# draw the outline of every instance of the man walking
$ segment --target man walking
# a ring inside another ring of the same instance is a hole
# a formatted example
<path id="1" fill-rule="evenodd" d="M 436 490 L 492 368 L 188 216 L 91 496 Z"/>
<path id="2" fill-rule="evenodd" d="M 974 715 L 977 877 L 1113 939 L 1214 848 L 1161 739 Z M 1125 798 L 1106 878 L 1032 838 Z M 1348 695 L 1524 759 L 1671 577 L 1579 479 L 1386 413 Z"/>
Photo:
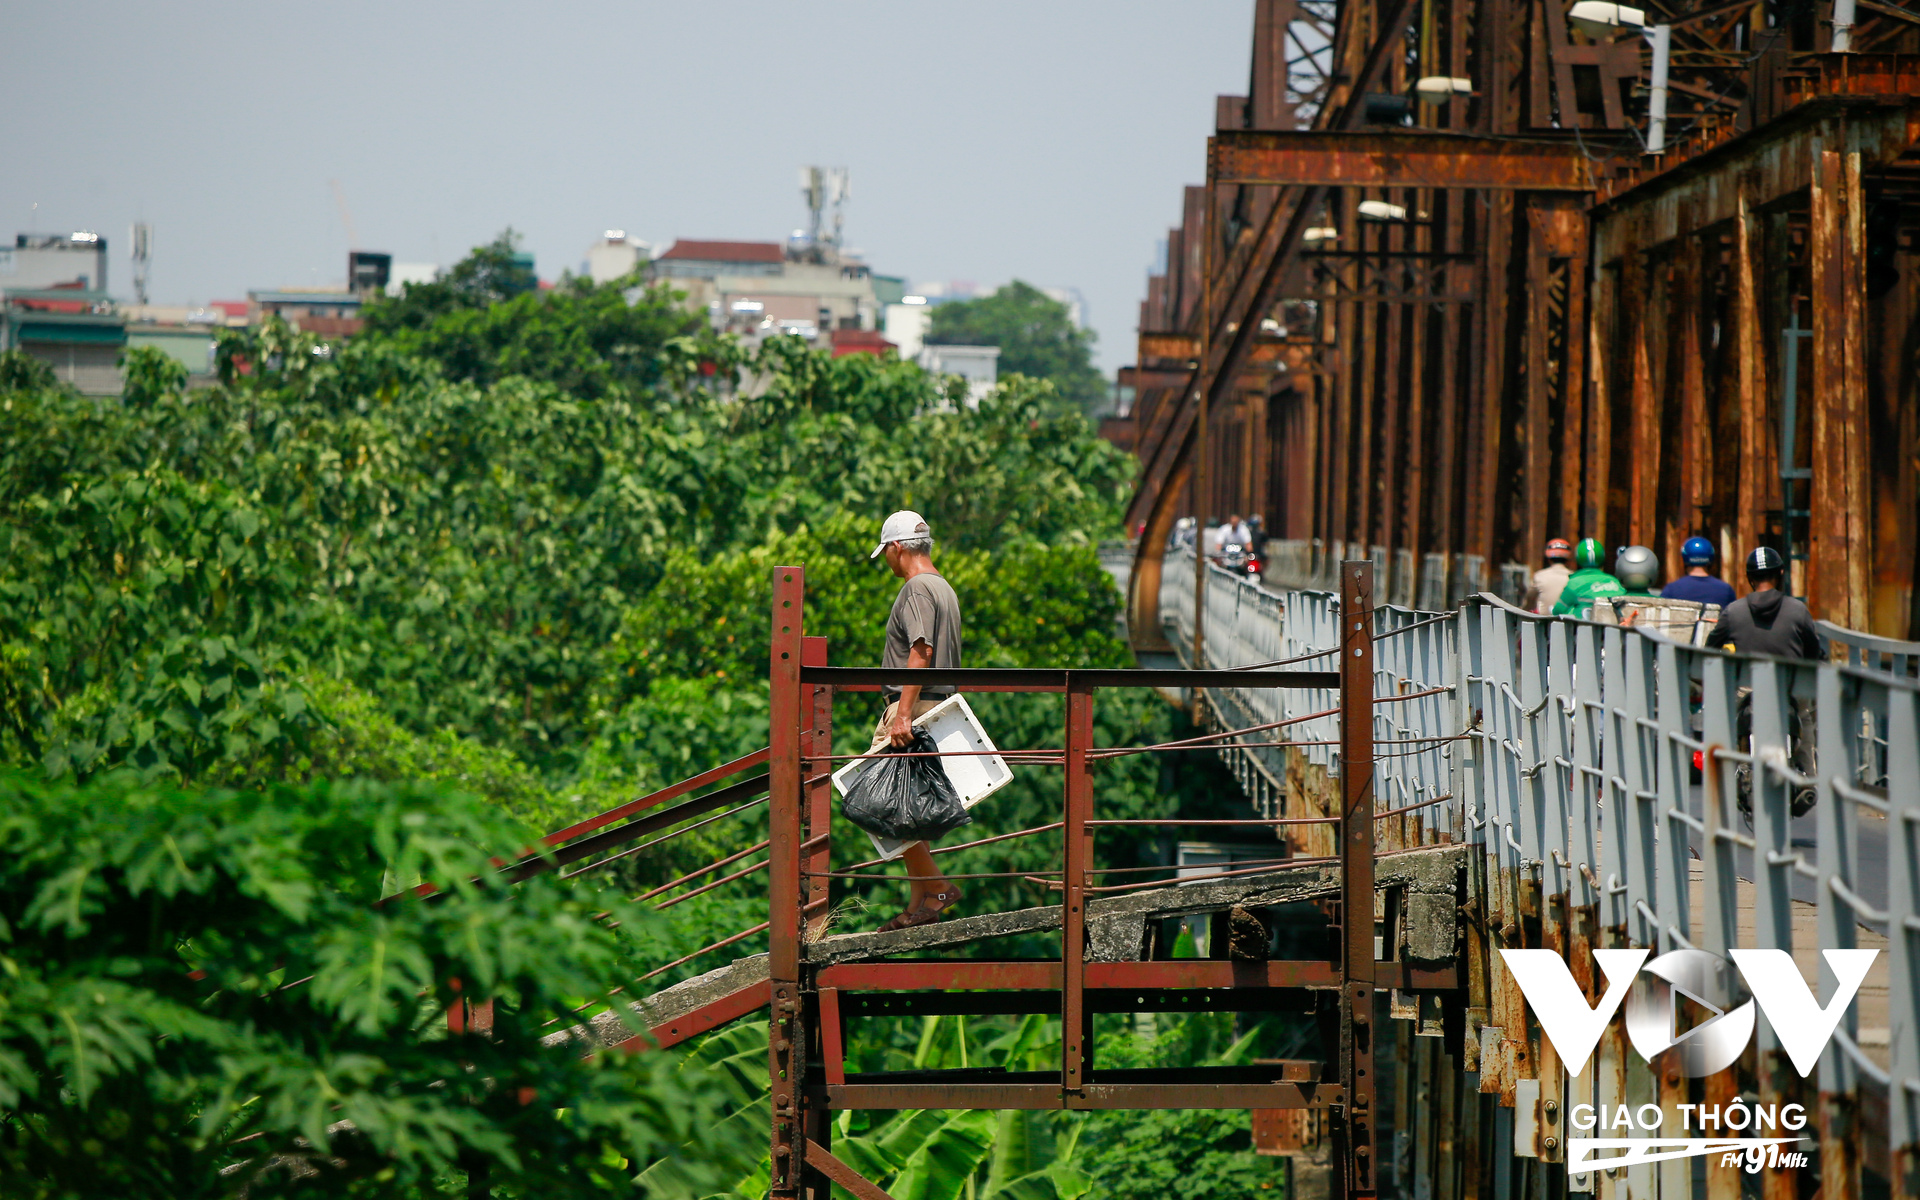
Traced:
<path id="1" fill-rule="evenodd" d="M 916 512 L 898 511 L 887 518 L 870 559 L 883 555 L 892 573 L 903 580 L 886 622 L 882 668 L 960 668 L 962 618 L 955 592 L 930 561 L 932 538 L 927 522 Z M 938 872 L 928 842 L 916 842 L 906 848 L 903 855 L 911 887 L 908 908 L 881 927 L 882 932 L 933 923 L 961 898 L 958 888 Z M 955 691 L 950 685 L 888 684 L 882 689 L 890 701 L 876 728 L 870 753 L 913 743 L 913 722 Z"/>

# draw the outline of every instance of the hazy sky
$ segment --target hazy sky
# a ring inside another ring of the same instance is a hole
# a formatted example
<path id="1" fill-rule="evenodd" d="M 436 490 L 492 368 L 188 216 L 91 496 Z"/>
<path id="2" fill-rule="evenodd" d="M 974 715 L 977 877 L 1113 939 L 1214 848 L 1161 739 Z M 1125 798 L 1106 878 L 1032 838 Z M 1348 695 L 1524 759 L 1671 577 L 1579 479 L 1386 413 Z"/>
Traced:
<path id="1" fill-rule="evenodd" d="M 805 221 L 795 168 L 811 163 L 852 169 L 846 237 L 880 273 L 994 284 L 1013 278 L 1082 289 L 1106 369 L 1131 361 L 1136 310 L 1155 243 L 1178 218 L 1181 184 L 1200 181 L 1216 93 L 1246 90 L 1252 0 L 600 4 L 382 3 L 171 5 L 28 0 L 10 8 L 0 63 L 0 235 L 94 229 L 110 241 L 110 290 L 131 299 L 128 226 L 138 218 L 155 226 L 150 292 L 156 304 L 243 298 L 247 289 L 340 283 L 350 238 L 332 184 L 337 180 L 362 248 L 446 265 L 508 225 L 523 233 L 544 278 L 579 265 L 587 246 L 609 227 L 665 245 L 677 237 L 778 241 Z"/>

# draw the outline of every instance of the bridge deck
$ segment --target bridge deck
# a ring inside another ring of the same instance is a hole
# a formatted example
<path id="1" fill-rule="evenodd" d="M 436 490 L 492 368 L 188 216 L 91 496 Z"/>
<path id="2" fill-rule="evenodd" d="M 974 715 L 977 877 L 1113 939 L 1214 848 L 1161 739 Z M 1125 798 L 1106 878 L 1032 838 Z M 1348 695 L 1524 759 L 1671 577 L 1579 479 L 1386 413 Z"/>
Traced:
<path id="1" fill-rule="evenodd" d="M 1232 962 L 1225 960 L 1146 960 L 1148 924 L 1159 919 L 1267 907 L 1339 895 L 1339 864 L 1315 862 L 1222 882 L 1170 885 L 1089 902 L 1087 962 L 1108 967 L 1088 970 L 1089 989 L 1170 988 L 1338 988 L 1340 972 L 1334 962 Z M 1056 905 L 972 916 L 902 931 L 830 934 L 805 944 L 803 960 L 818 971 L 822 985 L 847 990 L 999 989 L 1054 990 L 1061 986 L 1059 962 L 881 962 L 1005 936 L 1055 931 L 1062 927 L 1063 909 Z M 761 1009 L 768 1003 L 768 956 L 764 952 L 743 958 L 635 1001 L 624 1014 L 610 1011 L 548 1038 L 550 1042 L 577 1040 L 592 1048 L 670 1046 Z M 1376 891 L 1403 890 L 1404 959 L 1378 964 L 1382 986 L 1441 988 L 1456 986 L 1453 966 L 1460 873 L 1467 863 L 1465 845 L 1438 845 L 1383 855 L 1377 860 Z M 650 1031 L 636 1036 L 628 1022 Z"/>

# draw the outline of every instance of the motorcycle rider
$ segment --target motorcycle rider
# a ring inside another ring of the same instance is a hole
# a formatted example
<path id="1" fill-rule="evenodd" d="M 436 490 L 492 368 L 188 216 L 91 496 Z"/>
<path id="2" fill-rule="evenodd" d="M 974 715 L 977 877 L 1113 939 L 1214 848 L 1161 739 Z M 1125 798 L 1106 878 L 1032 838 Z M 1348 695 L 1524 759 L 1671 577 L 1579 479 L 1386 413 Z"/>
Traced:
<path id="1" fill-rule="evenodd" d="M 1231 514 L 1223 531 L 1223 542 L 1230 544 L 1237 544 L 1250 551 L 1252 549 L 1253 535 L 1249 527 L 1239 514 Z"/>
<path id="2" fill-rule="evenodd" d="M 1751 592 L 1727 605 L 1707 639 L 1708 647 L 1823 662 L 1828 652 L 1805 604 L 1781 590 L 1787 562 L 1779 550 L 1763 545 L 1750 553 L 1745 564 Z M 1814 714 L 1811 700 L 1795 700 L 1788 714 L 1789 765 L 1801 775 L 1815 775 L 1817 759 L 1813 736 Z M 1742 746 L 1750 746 L 1752 695 L 1742 687 L 1736 711 L 1736 735 Z M 1737 805 L 1742 812 L 1750 815 L 1753 767 L 1744 763 L 1736 768 Z M 1815 807 L 1817 790 L 1800 786 L 1791 792 L 1790 811 L 1795 818 Z"/>
<path id="3" fill-rule="evenodd" d="M 1624 589 L 1618 579 L 1600 568 L 1605 556 L 1605 547 L 1597 538 L 1584 538 L 1574 547 L 1573 558 L 1577 568 L 1569 578 L 1552 610 L 1553 615 L 1569 615 L 1585 618 L 1590 605 L 1595 599 L 1624 594 Z"/>
<path id="4" fill-rule="evenodd" d="M 1746 560 L 1746 574 L 1753 591 L 1725 607 L 1707 639 L 1708 647 L 1817 661 L 1826 659 L 1826 647 L 1805 604 L 1780 589 L 1787 563 L 1783 555 L 1774 547 L 1762 546 L 1753 550 Z"/>
<path id="5" fill-rule="evenodd" d="M 1538 614 L 1551 613 L 1571 575 L 1572 545 L 1564 538 L 1553 538 L 1546 543 L 1544 555 L 1547 565 L 1532 575 L 1521 606 Z"/>
<path id="6" fill-rule="evenodd" d="M 1683 600 L 1719 606 L 1723 610 L 1735 601 L 1735 592 L 1731 585 L 1713 575 L 1709 569 L 1715 557 L 1714 545 L 1707 538 L 1696 535 L 1688 538 L 1682 546 L 1682 560 L 1688 569 L 1687 574 L 1668 583 L 1661 592 L 1662 598 Z"/>
<path id="7" fill-rule="evenodd" d="M 1644 546 L 1634 545 L 1621 548 L 1617 554 L 1615 574 L 1624 589 L 1624 595 L 1653 598 L 1652 585 L 1658 573 L 1658 559 L 1652 550 Z"/>

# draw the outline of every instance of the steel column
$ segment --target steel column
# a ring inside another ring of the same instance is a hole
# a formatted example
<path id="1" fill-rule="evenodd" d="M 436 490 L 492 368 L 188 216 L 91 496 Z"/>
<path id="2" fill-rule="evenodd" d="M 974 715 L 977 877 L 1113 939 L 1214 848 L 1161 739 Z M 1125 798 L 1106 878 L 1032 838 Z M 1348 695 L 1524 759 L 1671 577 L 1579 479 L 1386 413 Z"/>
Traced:
<path id="1" fill-rule="evenodd" d="M 1093 695 L 1091 688 L 1077 683 L 1069 673 L 1066 701 L 1065 757 L 1064 898 L 1062 951 L 1062 1066 L 1061 1087 L 1065 1103 L 1072 1108 L 1077 1097 L 1084 1097 L 1092 1049 L 1086 1017 L 1086 899 L 1087 873 L 1092 861 L 1092 834 L 1086 823 L 1092 816 L 1092 791 L 1086 755 L 1093 741 L 1092 717 Z"/>
<path id="2" fill-rule="evenodd" d="M 790 1199 L 799 1195 L 804 1139 L 802 1107 L 806 1046 L 800 1019 L 801 861 L 803 790 L 802 755 L 810 740 L 800 673 L 803 659 L 804 568 L 780 565 L 773 569 L 770 649 L 769 972 L 772 1008 L 769 1025 L 769 1065 L 772 1113 L 771 1148 L 771 1196 Z"/>
<path id="3" fill-rule="evenodd" d="M 1377 1195 L 1376 1094 L 1373 1023 L 1375 970 L 1374 889 L 1373 637 L 1374 575 L 1371 561 L 1346 561 L 1341 568 L 1340 690 L 1341 694 L 1342 865 L 1343 987 L 1341 998 L 1341 1083 L 1346 1095 L 1339 1145 L 1343 1190 L 1348 1198 Z"/>

